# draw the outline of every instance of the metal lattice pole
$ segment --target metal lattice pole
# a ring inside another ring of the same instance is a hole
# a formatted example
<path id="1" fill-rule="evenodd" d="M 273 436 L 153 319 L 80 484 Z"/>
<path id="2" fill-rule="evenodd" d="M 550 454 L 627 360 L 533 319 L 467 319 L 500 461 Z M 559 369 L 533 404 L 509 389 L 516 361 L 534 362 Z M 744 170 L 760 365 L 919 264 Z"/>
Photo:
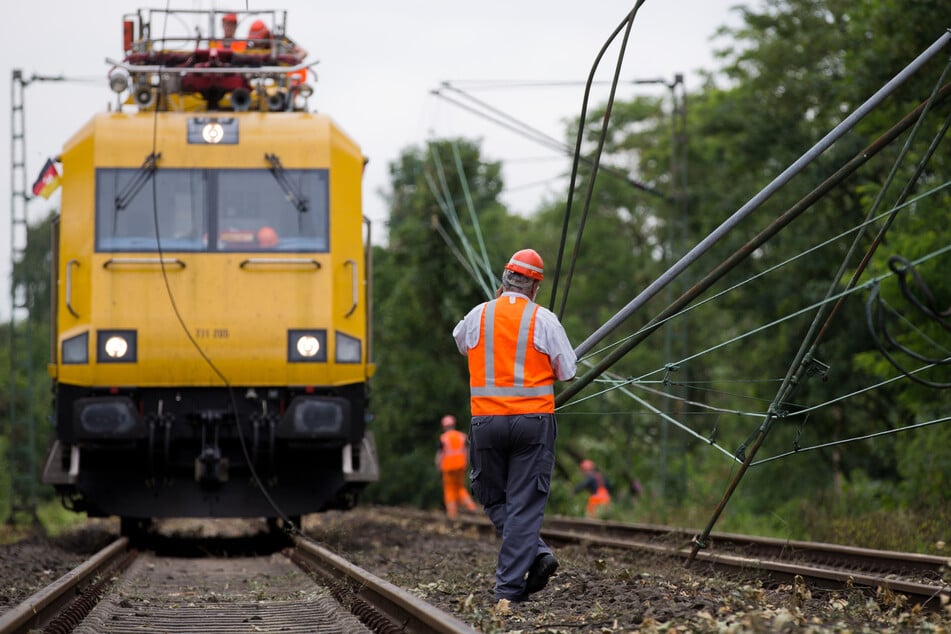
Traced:
<path id="1" fill-rule="evenodd" d="M 10 292 L 9 351 L 8 382 L 9 391 L 7 424 L 5 429 L 9 487 L 10 513 L 7 521 L 12 524 L 19 513 L 26 513 L 35 523 L 36 515 L 37 482 L 35 441 L 35 420 L 33 386 L 33 341 L 31 320 L 29 316 L 30 303 L 29 290 L 26 285 L 18 284 L 11 274 Z M 24 93 L 29 81 L 24 78 L 21 70 L 13 69 L 11 81 L 11 168 L 10 234 L 11 272 L 26 252 L 28 227 L 27 204 L 29 197 L 27 190 L 25 115 Z"/>

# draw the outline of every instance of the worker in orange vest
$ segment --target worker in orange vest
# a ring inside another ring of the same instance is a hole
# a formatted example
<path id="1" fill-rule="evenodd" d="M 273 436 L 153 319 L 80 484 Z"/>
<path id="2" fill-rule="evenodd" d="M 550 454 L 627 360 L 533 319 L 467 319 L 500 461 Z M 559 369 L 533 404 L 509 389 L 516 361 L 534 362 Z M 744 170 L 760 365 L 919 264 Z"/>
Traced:
<path id="1" fill-rule="evenodd" d="M 562 326 L 552 311 L 533 303 L 545 273 L 542 259 L 534 249 L 522 249 L 511 256 L 502 273 L 502 282 L 495 299 L 476 306 L 455 327 L 452 334 L 459 351 L 468 358 L 472 421 L 469 435 L 472 490 L 501 537 L 494 591 L 496 600 L 523 601 L 546 586 L 559 565 L 550 548 L 541 538 L 540 529 L 549 495 L 555 448 L 554 381 L 574 378 L 577 358 Z"/>
<path id="2" fill-rule="evenodd" d="M 594 462 L 588 459 L 583 459 L 579 465 L 586 479 L 576 486 L 574 492 L 578 493 L 584 490 L 590 491 L 586 507 L 586 517 L 597 517 L 599 510 L 606 510 L 611 503 L 610 485 L 604 476 L 597 468 Z"/>
<path id="3" fill-rule="evenodd" d="M 465 480 L 465 472 L 467 465 L 467 456 L 468 442 L 466 434 L 455 429 L 456 423 L 455 416 L 447 415 L 440 420 L 443 431 L 440 437 L 435 461 L 442 474 L 444 500 L 447 517 L 456 518 L 458 514 L 458 506 L 460 502 L 468 511 L 475 511 L 476 507 L 467 490 Z"/>
<path id="4" fill-rule="evenodd" d="M 222 28 L 224 35 L 222 40 L 210 42 L 209 48 L 217 48 L 230 49 L 236 52 L 243 53 L 246 49 L 247 45 L 246 41 L 236 39 L 237 17 L 235 13 L 227 13 L 222 16 Z"/>

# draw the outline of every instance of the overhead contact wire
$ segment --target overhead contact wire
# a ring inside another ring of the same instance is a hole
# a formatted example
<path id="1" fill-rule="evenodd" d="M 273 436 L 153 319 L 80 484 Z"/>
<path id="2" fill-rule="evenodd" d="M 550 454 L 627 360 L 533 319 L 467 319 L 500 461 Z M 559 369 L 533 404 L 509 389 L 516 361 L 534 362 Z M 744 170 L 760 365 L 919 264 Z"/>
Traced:
<path id="1" fill-rule="evenodd" d="M 476 236 L 482 258 L 481 261 L 481 268 L 487 275 L 492 287 L 496 286 L 490 261 L 481 229 L 480 222 L 477 216 L 474 203 L 471 194 L 466 173 L 462 161 L 456 140 L 452 140 L 452 148 L 457 170 L 459 175 L 474 232 Z"/>
<path id="2" fill-rule="evenodd" d="M 677 307 L 677 312 L 670 312 L 669 308 L 633 333 L 586 355 L 583 359 L 588 359 L 636 339 L 640 342 L 659 327 L 676 318 L 687 314 L 703 306 L 744 287 L 760 278 L 764 277 L 793 263 L 831 244 L 840 239 L 858 231 L 887 217 L 894 210 L 888 210 L 845 231 L 798 253 L 726 288 L 709 297 L 703 299 L 695 303 Z M 896 209 L 911 209 L 915 203 L 951 186 L 951 180 L 927 192 L 896 207 Z M 677 306 L 674 302 L 670 307 Z"/>
<path id="3" fill-rule="evenodd" d="M 800 384 L 806 369 L 807 361 L 813 358 L 819 342 L 830 322 L 826 319 L 836 312 L 835 307 L 826 312 L 824 304 L 817 312 L 796 354 L 769 410 L 769 415 L 756 432 L 749 453 L 744 458 L 743 463 L 726 490 L 706 527 L 695 541 L 687 562 L 692 562 L 700 548 L 704 545 L 712 528 L 769 432 L 774 418 L 779 417 L 779 408 L 794 388 Z M 875 95 L 887 94 L 887 88 L 896 86 L 951 41 L 951 31 L 948 31 L 885 86 Z M 946 66 L 923 111 L 899 156 L 887 182 L 882 189 L 886 189 L 911 143 L 914 134 L 919 128 L 926 112 L 934 101 L 947 70 Z M 862 233 L 860 232 L 844 259 L 827 292 L 829 298 L 844 276 L 849 261 L 856 250 Z M 921 161 L 902 194 L 906 196 L 911 187 L 911 183 L 917 182 L 925 161 Z M 866 264 L 877 245 L 877 240 L 867 250 L 862 265 Z M 860 274 L 858 270 L 849 283 L 854 285 Z M 819 325 L 824 319 L 826 323 L 820 329 Z M 876 199 L 877 204 L 884 194 Z M 874 210 L 870 209 L 870 216 Z"/>
<path id="4" fill-rule="evenodd" d="M 480 282 L 484 289 L 489 289 L 491 285 L 491 273 L 488 273 L 489 283 L 481 276 L 482 272 L 486 270 L 486 266 L 479 266 L 478 258 L 462 226 L 448 183 L 440 154 L 434 145 L 430 145 L 430 150 L 434 166 L 438 175 L 445 202 L 443 210 L 453 229 L 457 235 L 469 261 L 472 269 L 480 274 Z M 461 183 L 465 176 L 460 172 L 457 176 Z"/>
<path id="5" fill-rule="evenodd" d="M 585 85 L 577 134 L 567 195 L 562 231 L 556 260 L 549 306 L 550 311 L 555 308 L 562 263 L 569 225 L 575 187 L 581 155 L 581 148 L 583 140 L 589 100 L 595 73 L 602 58 L 613 41 L 625 26 L 629 29 L 634 16 L 644 0 L 638 0 L 637 4 L 625 17 L 608 38 L 596 56 Z"/>
<path id="6" fill-rule="evenodd" d="M 638 335 L 616 349 L 591 370 L 568 385 L 556 397 L 556 403 L 563 402 L 576 394 L 602 372 L 618 361 L 660 327 L 664 321 L 677 313 L 745 260 L 755 251 L 806 211 L 821 198 L 896 139 L 902 133 L 919 120 L 926 104 L 922 103 L 885 133 L 861 151 L 827 179 L 780 216 L 691 287 L 644 326 Z M 945 84 L 939 92 L 935 100 L 942 101 L 951 94 L 951 85 Z"/>
<path id="7" fill-rule="evenodd" d="M 467 269 L 481 288 L 487 297 L 491 297 L 491 289 L 482 274 L 482 270 L 478 265 L 472 247 L 461 226 L 437 151 L 431 144 L 430 147 L 434 167 L 439 178 L 439 184 L 435 183 L 428 171 L 424 170 L 424 177 L 440 208 L 446 217 L 462 248 Z M 444 235 L 444 240 L 449 236 Z"/>
<path id="8" fill-rule="evenodd" d="M 898 74 L 826 135 L 809 150 L 739 209 L 646 288 L 620 311 L 576 348 L 576 354 L 581 357 L 598 342 L 607 336 L 632 314 L 641 307 L 730 231 L 743 219 L 751 213 L 855 125 L 947 44 L 951 39 L 951 32 L 946 32 Z"/>

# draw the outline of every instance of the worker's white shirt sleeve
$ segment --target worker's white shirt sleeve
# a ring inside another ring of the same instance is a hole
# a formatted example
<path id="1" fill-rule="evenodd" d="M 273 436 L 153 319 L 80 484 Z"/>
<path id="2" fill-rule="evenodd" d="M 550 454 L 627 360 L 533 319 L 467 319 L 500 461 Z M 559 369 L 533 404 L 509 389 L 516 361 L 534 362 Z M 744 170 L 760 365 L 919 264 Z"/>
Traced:
<path id="1" fill-rule="evenodd" d="M 574 377 L 576 372 L 576 362 L 577 358 L 563 327 L 554 314 L 540 305 L 535 318 L 534 343 L 536 350 L 549 356 L 556 377 L 560 380 L 565 381 Z"/>
<path id="2" fill-rule="evenodd" d="M 478 343 L 481 326 L 481 317 L 486 303 L 482 303 L 471 310 L 454 328 L 452 333 L 457 345 L 459 352 L 464 355 L 467 355 L 469 350 L 475 347 Z"/>
<path id="3" fill-rule="evenodd" d="M 573 378 L 576 372 L 576 355 L 561 324 L 553 313 L 540 305 L 536 317 L 533 341 L 536 350 L 549 356 L 555 374 L 558 379 L 564 381 Z M 453 335 L 460 353 L 465 355 L 479 343 L 482 313 L 487 303 L 483 303 L 472 309 L 454 328 Z M 502 295 L 526 296 L 517 293 L 507 292 Z"/>

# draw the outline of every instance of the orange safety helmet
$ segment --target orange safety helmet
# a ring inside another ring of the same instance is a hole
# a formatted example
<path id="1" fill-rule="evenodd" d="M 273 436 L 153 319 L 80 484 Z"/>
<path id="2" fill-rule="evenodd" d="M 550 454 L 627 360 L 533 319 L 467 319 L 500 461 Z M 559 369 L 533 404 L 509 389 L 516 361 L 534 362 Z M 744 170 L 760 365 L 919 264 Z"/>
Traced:
<path id="1" fill-rule="evenodd" d="M 264 226 L 259 229 L 256 235 L 258 246 L 263 247 L 273 247 L 278 245 L 279 239 L 277 232 L 271 226 Z"/>
<path id="2" fill-rule="evenodd" d="M 235 23 L 237 23 L 237 17 L 235 13 L 226 13 L 222 18 L 222 22 Z"/>
<path id="3" fill-rule="evenodd" d="M 511 258 L 504 268 L 533 279 L 540 280 L 544 280 L 544 265 L 541 257 L 534 249 L 523 249 L 516 252 Z"/>
<path id="4" fill-rule="evenodd" d="M 255 20 L 251 25 L 249 30 L 248 37 L 249 39 L 260 40 L 270 39 L 271 35 L 269 30 L 263 21 L 259 20 Z"/>
<path id="5" fill-rule="evenodd" d="M 590 459 L 585 459 L 580 462 L 580 466 L 581 470 L 586 471 L 590 471 L 595 469 L 595 464 Z"/>
<path id="6" fill-rule="evenodd" d="M 443 429 L 447 429 L 455 426 L 456 422 L 456 418 L 452 415 L 446 415 L 441 419 L 441 424 Z"/>

